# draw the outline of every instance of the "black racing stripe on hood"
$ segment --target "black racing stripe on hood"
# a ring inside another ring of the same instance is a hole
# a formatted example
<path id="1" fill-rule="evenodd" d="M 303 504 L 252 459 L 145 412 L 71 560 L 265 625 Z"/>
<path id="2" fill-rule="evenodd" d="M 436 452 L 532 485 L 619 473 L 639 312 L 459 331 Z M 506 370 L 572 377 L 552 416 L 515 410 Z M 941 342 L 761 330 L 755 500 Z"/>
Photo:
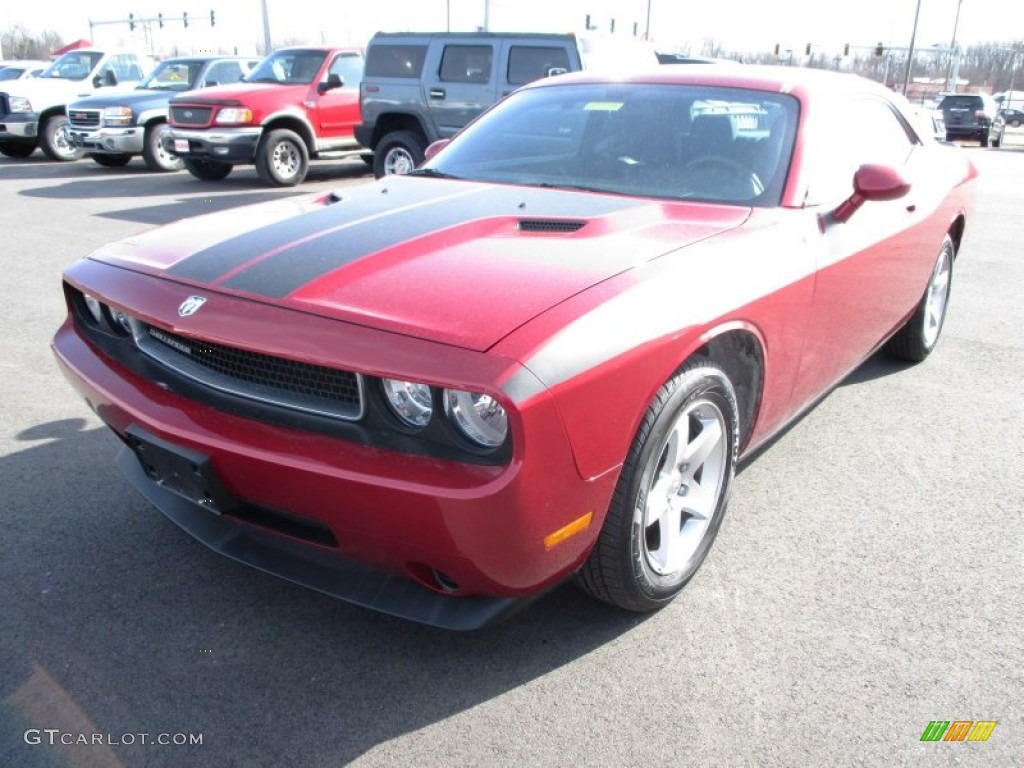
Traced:
<path id="1" fill-rule="evenodd" d="M 399 211 L 379 219 L 354 224 L 296 245 L 257 263 L 224 281 L 226 288 L 269 297 L 280 298 L 341 267 L 377 252 L 458 224 L 489 217 L 522 215 L 528 211 L 533 216 L 590 218 L 635 207 L 643 203 L 630 199 L 542 190 L 536 195 L 512 188 L 484 188 L 478 194 L 452 199 L 442 198 L 433 203 Z"/>
<path id="2" fill-rule="evenodd" d="M 256 257 L 348 221 L 378 214 L 393 208 L 419 203 L 437 195 L 437 189 L 431 189 L 429 184 L 383 187 L 372 193 L 348 199 L 268 225 L 260 227 L 197 252 L 167 270 L 168 275 L 201 282 L 212 282 Z"/>

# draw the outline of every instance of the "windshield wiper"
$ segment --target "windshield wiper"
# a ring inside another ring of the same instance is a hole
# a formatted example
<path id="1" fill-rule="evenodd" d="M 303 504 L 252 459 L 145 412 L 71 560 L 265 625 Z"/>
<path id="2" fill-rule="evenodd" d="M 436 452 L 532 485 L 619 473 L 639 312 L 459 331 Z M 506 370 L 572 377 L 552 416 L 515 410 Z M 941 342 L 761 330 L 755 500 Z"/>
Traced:
<path id="1" fill-rule="evenodd" d="M 458 180 L 462 178 L 456 175 L 444 172 L 431 168 L 423 168 L 411 171 L 405 175 L 414 176 L 419 176 L 433 178 L 453 179 Z"/>

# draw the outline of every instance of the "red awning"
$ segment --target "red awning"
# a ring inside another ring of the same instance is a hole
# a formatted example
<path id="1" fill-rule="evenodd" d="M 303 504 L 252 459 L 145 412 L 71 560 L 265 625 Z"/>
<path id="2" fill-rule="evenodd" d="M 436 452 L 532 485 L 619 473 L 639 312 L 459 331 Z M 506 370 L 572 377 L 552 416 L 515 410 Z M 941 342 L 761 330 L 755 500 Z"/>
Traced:
<path id="1" fill-rule="evenodd" d="M 56 57 L 74 50 L 93 47 L 91 41 L 83 39 L 79 39 L 55 51 L 50 55 Z"/>

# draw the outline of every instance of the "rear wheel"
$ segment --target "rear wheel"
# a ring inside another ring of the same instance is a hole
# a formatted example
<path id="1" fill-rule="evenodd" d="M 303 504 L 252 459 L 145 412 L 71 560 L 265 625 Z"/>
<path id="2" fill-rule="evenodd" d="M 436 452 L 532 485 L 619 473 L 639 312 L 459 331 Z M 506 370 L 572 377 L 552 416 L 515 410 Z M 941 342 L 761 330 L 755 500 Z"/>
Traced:
<path id="1" fill-rule="evenodd" d="M 887 343 L 885 347 L 886 352 L 896 358 L 913 362 L 923 361 L 931 353 L 938 341 L 943 327 L 951 291 L 952 273 L 955 253 L 952 241 L 947 234 L 942 243 L 925 292 L 914 313 L 903 326 Z"/>
<path id="2" fill-rule="evenodd" d="M 132 156 L 129 154 L 90 154 L 91 159 L 98 164 L 105 167 L 122 167 L 129 163 Z"/>
<path id="3" fill-rule="evenodd" d="M 166 151 L 161 140 L 169 127 L 164 123 L 157 123 L 146 128 L 144 139 L 142 156 L 146 165 L 150 170 L 160 172 L 176 171 L 184 168 L 184 163 L 181 158 Z"/>
<path id="4" fill-rule="evenodd" d="M 0 144 L 0 155 L 12 158 L 25 158 L 31 155 L 36 150 L 36 145 L 28 143 L 5 142 Z"/>
<path id="5" fill-rule="evenodd" d="M 695 358 L 661 388 L 648 409 L 627 456 L 602 530 L 591 554 L 576 577 L 577 584 L 594 597 L 630 611 L 654 611 L 671 601 L 694 575 L 709 552 L 723 519 L 734 474 L 739 439 L 738 412 L 734 390 L 725 372 L 709 361 Z"/>
<path id="6" fill-rule="evenodd" d="M 395 131 L 384 136 L 375 148 L 373 165 L 375 177 L 381 178 L 387 175 L 406 174 L 413 170 L 424 160 L 425 142 L 419 134 L 409 131 Z"/>
<path id="7" fill-rule="evenodd" d="M 233 167 L 231 164 L 208 160 L 192 159 L 183 160 L 186 170 L 196 178 L 205 181 L 215 181 L 225 179 L 231 172 Z"/>
<path id="8" fill-rule="evenodd" d="M 979 137 L 980 147 L 989 147 L 989 137 L 987 132 Z"/>
<path id="9" fill-rule="evenodd" d="M 257 173 L 264 182 L 274 186 L 293 186 L 301 183 L 307 174 L 309 166 L 308 152 L 304 142 L 295 132 L 285 129 L 278 129 L 269 132 L 262 138 L 256 152 L 255 162 Z"/>
<path id="10" fill-rule="evenodd" d="M 39 139 L 41 149 L 50 160 L 59 161 L 72 161 L 80 159 L 83 153 L 72 145 L 68 139 L 64 129 L 68 118 L 64 115 L 53 115 L 44 121 L 41 127 Z"/>

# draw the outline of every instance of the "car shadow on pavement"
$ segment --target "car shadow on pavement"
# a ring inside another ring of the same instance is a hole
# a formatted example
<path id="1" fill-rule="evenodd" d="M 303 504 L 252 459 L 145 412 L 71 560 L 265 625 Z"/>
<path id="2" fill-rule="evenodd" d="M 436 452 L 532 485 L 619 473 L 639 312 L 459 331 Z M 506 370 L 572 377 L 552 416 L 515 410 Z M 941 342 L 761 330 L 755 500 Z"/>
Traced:
<path id="1" fill-rule="evenodd" d="M 217 556 L 174 526 L 133 491 L 112 464 L 120 443 L 105 429 L 79 418 L 29 428 L 15 436 L 15 452 L 0 459 L 0 487 L 7 489 L 0 557 L 0 735 L 5 764 L 30 767 L 55 764 L 196 765 L 345 765 L 377 745 L 461 713 L 552 672 L 639 626 L 647 617 L 620 612 L 593 601 L 568 586 L 557 589 L 498 626 L 466 635 L 436 630 L 350 606 Z M 27 743 L 27 729 L 109 734 L 115 745 L 67 747 Z M 121 734 L 201 734 L 202 745 L 161 747 L 118 740 Z M 66 749 L 88 753 L 91 763 L 74 760 Z"/>
<path id="2" fill-rule="evenodd" d="M 135 207 L 95 214 L 101 218 L 117 219 L 152 225 L 160 225 L 195 216 L 227 210 L 246 205 L 304 195 L 309 192 L 290 190 L 274 190 L 270 191 L 235 194 L 220 194 L 201 197 L 184 197 L 173 203 L 151 206 Z"/>

